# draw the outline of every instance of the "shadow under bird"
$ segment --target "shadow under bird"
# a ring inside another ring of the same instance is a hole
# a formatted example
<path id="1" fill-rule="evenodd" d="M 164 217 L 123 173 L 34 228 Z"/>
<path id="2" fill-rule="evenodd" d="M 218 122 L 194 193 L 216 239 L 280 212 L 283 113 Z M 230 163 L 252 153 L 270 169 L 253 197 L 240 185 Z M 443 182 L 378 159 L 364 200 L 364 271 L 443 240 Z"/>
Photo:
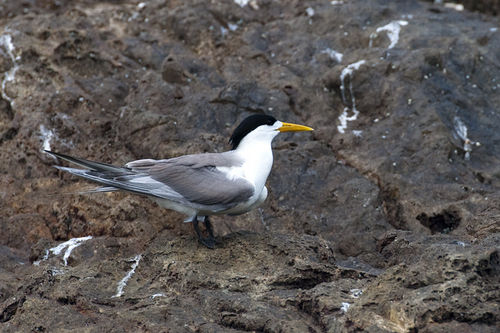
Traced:
<path id="1" fill-rule="evenodd" d="M 45 150 L 54 156 L 81 166 L 85 169 L 56 166 L 56 168 L 98 183 L 106 185 L 89 192 L 106 192 L 122 190 L 148 196 L 164 208 L 171 209 L 185 214 L 189 217 L 187 221 L 192 223 L 200 243 L 210 248 L 214 248 L 215 242 L 212 226 L 209 219 L 209 215 L 237 215 L 245 213 L 257 207 L 264 202 L 268 194 L 265 184 L 273 163 L 271 143 L 275 136 L 281 132 L 304 131 L 312 131 L 310 127 L 278 121 L 272 116 L 260 114 L 250 116 L 243 120 L 234 131 L 230 139 L 232 150 L 220 153 L 209 153 L 186 155 L 163 160 L 143 159 L 129 162 L 122 167 L 87 160 Z M 203 237 L 198 225 L 198 219 L 202 220 L 209 237 Z"/>

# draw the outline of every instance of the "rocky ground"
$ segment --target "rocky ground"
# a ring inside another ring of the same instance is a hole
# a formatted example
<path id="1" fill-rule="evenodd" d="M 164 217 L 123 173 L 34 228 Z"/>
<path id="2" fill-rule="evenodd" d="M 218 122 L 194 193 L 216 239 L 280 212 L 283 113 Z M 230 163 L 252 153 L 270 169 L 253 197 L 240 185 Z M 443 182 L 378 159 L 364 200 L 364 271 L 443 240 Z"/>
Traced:
<path id="1" fill-rule="evenodd" d="M 486 11 L 486 15 L 426 1 L 268 1 L 57 1 L 4 1 L 0 8 L 0 70 L 2 74 L 0 108 L 0 322 L 1 332 L 245 332 L 498 332 L 500 316 L 500 130 L 500 22 L 486 0 L 469 9 Z M 161 208 L 145 198 L 119 193 L 88 195 L 74 194 L 94 186 L 51 168 L 55 161 L 41 151 L 48 149 L 119 165 L 138 158 L 168 158 L 187 153 L 224 151 L 233 126 L 250 114 L 266 112 L 281 120 L 309 125 L 315 132 L 283 135 L 274 140 L 275 163 L 268 182 L 269 198 L 261 208 L 240 217 L 213 217 L 218 243 L 214 251 L 198 245 L 189 224 L 182 223 L 183 216 Z"/>

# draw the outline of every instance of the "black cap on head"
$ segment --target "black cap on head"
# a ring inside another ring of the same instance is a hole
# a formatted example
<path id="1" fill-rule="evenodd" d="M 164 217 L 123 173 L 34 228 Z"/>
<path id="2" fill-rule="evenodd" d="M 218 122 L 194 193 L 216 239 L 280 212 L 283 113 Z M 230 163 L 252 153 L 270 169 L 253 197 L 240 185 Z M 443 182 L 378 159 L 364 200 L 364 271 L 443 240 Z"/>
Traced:
<path id="1" fill-rule="evenodd" d="M 262 125 L 273 125 L 277 120 L 273 117 L 268 115 L 262 114 L 255 114 L 257 115 L 252 115 L 244 119 L 238 126 L 234 131 L 229 141 L 232 146 L 233 150 L 237 148 L 242 139 L 249 133 L 258 127 Z"/>

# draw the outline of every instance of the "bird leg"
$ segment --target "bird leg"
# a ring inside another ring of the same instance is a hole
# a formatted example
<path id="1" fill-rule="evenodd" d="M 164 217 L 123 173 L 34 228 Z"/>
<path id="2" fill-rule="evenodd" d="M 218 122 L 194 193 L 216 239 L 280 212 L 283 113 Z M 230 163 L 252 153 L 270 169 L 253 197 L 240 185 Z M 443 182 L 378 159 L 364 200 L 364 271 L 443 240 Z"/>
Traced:
<path id="1" fill-rule="evenodd" d="M 211 240 L 215 242 L 215 239 L 211 222 L 210 221 L 208 216 L 205 216 L 204 222 L 205 226 L 205 228 L 207 231 Z"/>
<path id="2" fill-rule="evenodd" d="M 214 239 L 212 227 L 211 226 L 209 221 L 208 223 L 208 227 L 205 219 L 205 226 L 209 235 L 210 236 L 206 238 L 202 237 L 202 235 L 198 225 L 198 221 L 197 216 L 195 216 L 192 221 L 193 226 L 198 238 L 198 241 L 202 244 L 211 249 L 215 248 L 215 239 Z"/>

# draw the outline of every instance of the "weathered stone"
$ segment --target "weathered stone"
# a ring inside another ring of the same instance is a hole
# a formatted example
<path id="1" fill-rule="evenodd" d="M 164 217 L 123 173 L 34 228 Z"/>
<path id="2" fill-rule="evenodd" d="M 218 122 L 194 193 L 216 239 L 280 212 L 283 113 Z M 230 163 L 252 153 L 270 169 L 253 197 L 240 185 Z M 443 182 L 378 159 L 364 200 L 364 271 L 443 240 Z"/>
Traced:
<path id="1" fill-rule="evenodd" d="M 0 212 L 0 332 L 38 331 L 273 332 L 402 332 L 497 331 L 499 319 L 500 143 L 500 71 L 498 18 L 451 8 L 433 1 L 280 1 L 256 0 L 242 7 L 233 1 L 60 1 L 7 1 L 0 6 Z M 213 252 L 199 245 L 182 215 L 161 208 L 148 199 L 123 193 L 78 195 L 94 186 L 50 167 L 56 162 L 43 152 L 43 148 L 119 165 L 139 158 L 167 158 L 189 153 L 220 152 L 229 149 L 228 138 L 237 123 L 252 113 L 269 113 L 281 120 L 306 124 L 316 129 L 311 133 L 282 134 L 274 143 L 274 166 L 268 181 L 269 197 L 262 207 L 239 217 L 213 217 L 218 244 Z M 495 1 L 463 2 L 465 7 L 495 15 Z M 90 235 L 94 237 L 77 244 L 74 239 Z M 129 273 L 121 291 L 116 288 Z"/>

